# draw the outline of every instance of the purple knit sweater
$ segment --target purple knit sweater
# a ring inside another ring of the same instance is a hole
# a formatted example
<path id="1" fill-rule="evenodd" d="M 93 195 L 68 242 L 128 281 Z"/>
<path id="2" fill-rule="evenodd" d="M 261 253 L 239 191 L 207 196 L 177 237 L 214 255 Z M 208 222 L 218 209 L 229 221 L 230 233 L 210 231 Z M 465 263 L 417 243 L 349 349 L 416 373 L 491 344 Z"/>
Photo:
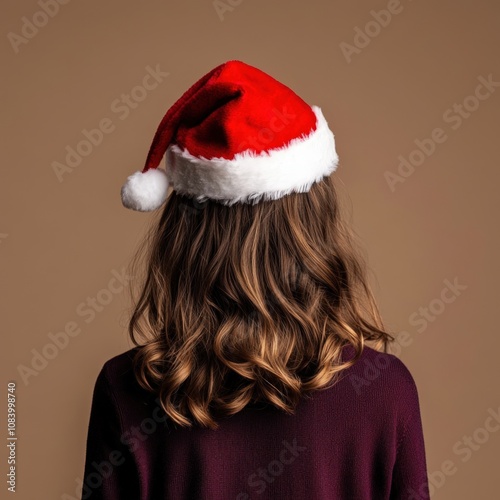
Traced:
<path id="1" fill-rule="evenodd" d="M 394 355 L 382 353 L 366 346 L 361 357 L 354 366 L 344 371 L 342 379 L 332 388 L 313 393 L 311 399 L 304 398 L 293 416 L 264 404 L 249 406 L 237 414 L 219 421 L 220 429 L 181 428 L 166 419 L 156 399 L 138 387 L 131 370 L 132 349 L 108 360 L 103 366 L 95 383 L 88 431 L 82 500 L 197 500 L 303 500 L 425 500 L 430 498 L 429 494 L 423 431 L 416 384 L 407 367 Z M 343 349 L 343 359 L 349 358 L 355 353 L 351 345 Z"/>

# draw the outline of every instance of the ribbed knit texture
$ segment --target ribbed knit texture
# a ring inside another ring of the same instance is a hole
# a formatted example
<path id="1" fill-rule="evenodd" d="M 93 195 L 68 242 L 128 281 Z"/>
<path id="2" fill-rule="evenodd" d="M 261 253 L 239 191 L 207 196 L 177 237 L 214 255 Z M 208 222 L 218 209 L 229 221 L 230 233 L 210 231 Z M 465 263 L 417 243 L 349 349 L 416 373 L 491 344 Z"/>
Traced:
<path id="1" fill-rule="evenodd" d="M 139 387 L 131 370 L 132 349 L 109 360 L 103 365 L 95 383 L 88 431 L 82 500 L 251 500 L 428 500 L 429 494 L 423 433 L 417 387 L 408 369 L 400 359 L 365 346 L 362 356 L 354 366 L 343 372 L 342 379 L 332 388 L 313 393 L 311 398 L 303 399 L 294 415 L 288 415 L 269 405 L 253 405 L 234 415 L 221 420 L 219 429 L 180 428 L 165 420 L 165 414 L 154 398 Z M 343 352 L 343 359 L 349 359 L 355 351 L 348 345 Z"/>

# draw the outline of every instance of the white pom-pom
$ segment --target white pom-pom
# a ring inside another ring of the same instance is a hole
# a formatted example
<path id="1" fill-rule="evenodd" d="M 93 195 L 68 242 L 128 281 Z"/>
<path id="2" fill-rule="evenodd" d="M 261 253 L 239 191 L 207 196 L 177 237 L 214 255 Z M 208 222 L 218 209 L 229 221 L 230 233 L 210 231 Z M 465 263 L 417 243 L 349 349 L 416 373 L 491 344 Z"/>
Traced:
<path id="1" fill-rule="evenodd" d="M 127 208 L 144 212 L 154 210 L 162 205 L 166 199 L 168 191 L 169 182 L 165 171 L 160 168 L 151 168 L 144 173 L 138 171 L 128 177 L 121 189 L 121 197 L 123 205 Z"/>

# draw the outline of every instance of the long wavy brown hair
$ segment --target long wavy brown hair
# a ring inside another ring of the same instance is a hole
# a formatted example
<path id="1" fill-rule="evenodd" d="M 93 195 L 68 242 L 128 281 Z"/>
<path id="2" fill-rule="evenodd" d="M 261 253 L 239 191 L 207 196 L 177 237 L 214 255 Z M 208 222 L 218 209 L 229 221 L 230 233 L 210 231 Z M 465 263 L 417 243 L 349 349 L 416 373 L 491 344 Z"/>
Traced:
<path id="1" fill-rule="evenodd" d="M 334 385 L 343 371 L 359 359 L 366 342 L 371 342 L 373 348 L 386 351 L 394 337 L 385 329 L 368 282 L 368 268 L 354 229 L 343 220 L 334 174 L 312 185 L 309 192 L 288 194 L 278 199 L 249 204 L 239 203 L 229 206 L 210 199 L 202 203 L 174 191 L 170 193 L 163 210 L 154 214 L 151 226 L 131 262 L 133 287 L 139 282 L 139 295 L 133 302 L 128 332 L 136 348 L 133 366 L 139 385 L 158 397 L 165 412 L 176 425 L 191 427 L 193 423 L 213 429 L 218 429 L 217 419 L 236 414 L 248 405 L 259 403 L 270 404 L 292 415 L 301 398 Z M 354 357 L 342 363 L 341 351 L 348 343 L 356 349 Z"/>

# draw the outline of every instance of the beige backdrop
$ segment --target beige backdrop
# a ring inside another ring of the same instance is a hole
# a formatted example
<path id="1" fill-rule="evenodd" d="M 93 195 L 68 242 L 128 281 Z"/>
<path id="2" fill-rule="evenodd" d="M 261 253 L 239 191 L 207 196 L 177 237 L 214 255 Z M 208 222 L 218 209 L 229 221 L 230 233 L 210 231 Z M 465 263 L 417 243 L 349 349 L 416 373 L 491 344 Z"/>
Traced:
<path id="1" fill-rule="evenodd" d="M 152 216 L 123 209 L 118 192 L 127 175 L 142 167 L 156 127 L 169 106 L 198 78 L 225 60 L 238 59 L 259 67 L 290 86 L 309 103 L 320 105 L 336 136 L 341 163 L 337 172 L 352 200 L 353 224 L 364 241 L 374 275 L 375 292 L 387 325 L 402 336 L 398 354 L 412 371 L 419 390 L 432 495 L 443 500 L 497 499 L 499 490 L 500 416 L 498 312 L 498 215 L 500 74 L 500 8 L 497 0 L 285 1 L 244 0 L 132 1 L 7 0 L 1 20 L 4 105 L 0 240 L 2 275 L 2 329 L 8 345 L 2 351 L 2 433 L 6 439 L 7 382 L 17 382 L 17 499 L 75 499 L 82 470 L 93 383 L 105 360 L 132 347 L 125 333 L 130 301 L 119 282 L 128 279 L 123 273 Z M 8 448 L 3 447 L 1 472 L 5 479 Z"/>

